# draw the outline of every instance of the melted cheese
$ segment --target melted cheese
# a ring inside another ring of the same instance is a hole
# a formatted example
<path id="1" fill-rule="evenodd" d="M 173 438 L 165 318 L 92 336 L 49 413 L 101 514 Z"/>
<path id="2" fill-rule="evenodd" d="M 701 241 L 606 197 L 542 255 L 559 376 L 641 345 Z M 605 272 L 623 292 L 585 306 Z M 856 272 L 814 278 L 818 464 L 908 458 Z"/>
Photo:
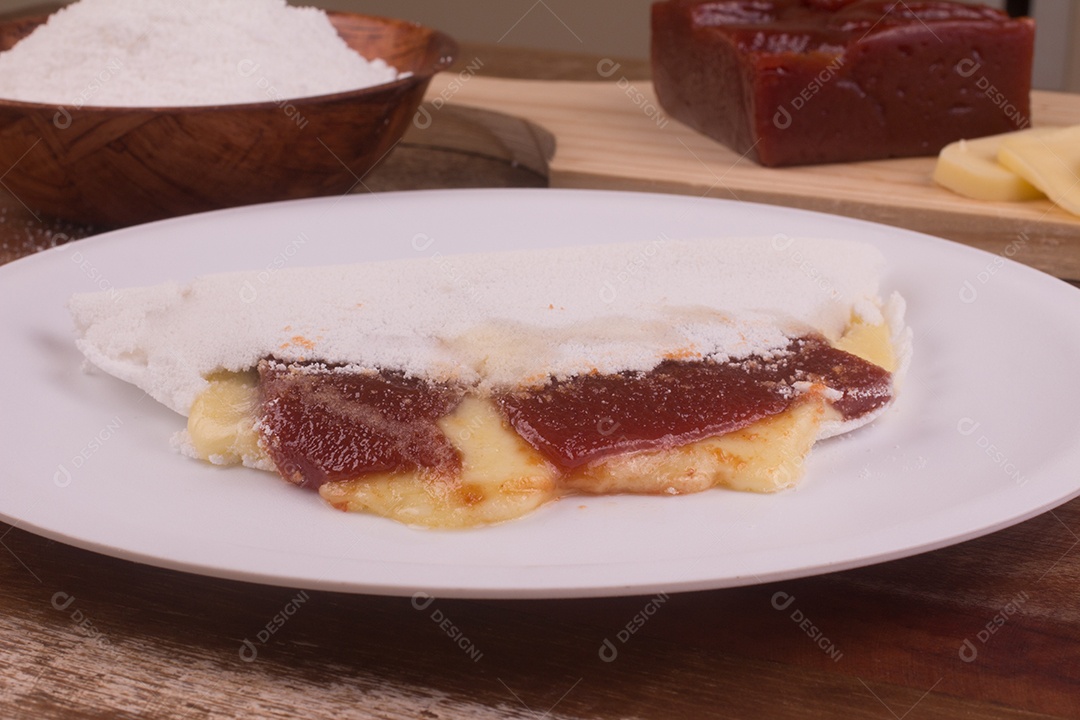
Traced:
<path id="1" fill-rule="evenodd" d="M 584 493 L 597 494 L 633 493 L 640 494 L 682 494 L 698 492 L 720 486 L 738 490 L 766 493 L 793 487 L 801 476 L 803 461 L 816 439 L 826 408 L 824 400 L 815 396 L 784 412 L 760 421 L 738 431 L 665 450 L 615 455 L 576 471 L 563 480 L 564 487 Z"/>
<path id="2" fill-rule="evenodd" d="M 255 424 L 259 411 L 258 375 L 254 372 L 244 373 L 221 373 L 210 377 L 207 389 L 197 397 L 188 419 L 188 434 L 191 452 L 197 457 L 218 464 L 226 465 L 241 464 L 257 467 L 271 464 L 259 444 Z"/>
<path id="3" fill-rule="evenodd" d="M 453 413 L 438 423 L 463 460 L 460 476 L 449 477 L 424 471 L 370 474 L 354 480 L 327 483 L 319 490 L 322 497 L 336 508 L 354 512 L 369 512 L 411 525 L 433 528 L 461 528 L 496 523 L 525 515 L 558 495 L 554 469 L 513 431 L 490 401 L 467 397 Z"/>
<path id="4" fill-rule="evenodd" d="M 827 393 L 810 390 L 803 401 L 783 412 L 738 431 L 664 450 L 614 455 L 561 476 L 510 427 L 489 400 L 468 396 L 453 413 L 439 421 L 440 428 L 462 457 L 462 472 L 455 478 L 424 471 L 372 473 L 358 478 L 324 484 L 319 493 L 332 507 L 351 512 L 365 512 L 428 528 L 462 528 L 497 523 L 525 515 L 562 494 L 575 492 L 593 494 L 686 494 L 721 486 L 737 490 L 768 493 L 793 487 L 801 477 L 804 459 L 817 439 L 823 423 L 839 417 L 827 404 Z M 273 469 L 259 443 L 255 422 L 258 409 L 257 377 L 253 373 L 223 374 L 208 377 L 209 385 L 193 405 L 188 424 L 187 453 L 213 462 Z M 887 324 L 869 324 L 854 316 L 847 330 L 833 345 L 892 372 L 898 363 Z"/>

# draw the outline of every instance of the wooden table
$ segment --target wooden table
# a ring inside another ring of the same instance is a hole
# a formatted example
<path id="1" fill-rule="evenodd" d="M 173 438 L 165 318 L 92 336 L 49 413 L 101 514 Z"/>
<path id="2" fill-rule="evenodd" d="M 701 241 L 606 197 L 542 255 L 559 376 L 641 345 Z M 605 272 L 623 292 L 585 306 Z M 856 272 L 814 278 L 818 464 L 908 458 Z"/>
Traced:
<path id="1" fill-rule="evenodd" d="M 346 717 L 373 718 L 838 718 L 849 719 L 1080 718 L 1080 499 L 1015 527 L 944 550 L 862 569 L 762 586 L 667 596 L 551 601 L 469 601 L 436 599 L 430 606 L 405 598 L 368 597 L 253 585 L 157 569 L 79 550 L 0 524 L 0 718 L 89 718 Z M 366 183 L 375 188 L 544 185 L 543 136 L 522 143 L 513 137 L 482 137 L 465 115 L 445 142 L 408 142 Z M 33 217 L 0 192 L 0 263 L 95 230 Z M 463 57 L 484 57 L 486 74 L 570 79 L 595 77 L 597 59 L 467 47 Z M 642 78 L 643 64 L 624 63 L 625 73 Z"/>

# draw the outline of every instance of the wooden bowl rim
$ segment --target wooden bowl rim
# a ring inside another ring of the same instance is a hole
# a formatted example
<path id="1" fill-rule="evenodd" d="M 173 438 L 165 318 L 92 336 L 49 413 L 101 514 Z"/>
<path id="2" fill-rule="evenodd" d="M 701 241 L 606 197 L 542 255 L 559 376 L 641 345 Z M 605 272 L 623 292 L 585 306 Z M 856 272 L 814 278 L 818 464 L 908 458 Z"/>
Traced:
<path id="1" fill-rule="evenodd" d="M 375 97 L 382 93 L 415 86 L 427 82 L 436 74 L 450 67 L 457 58 L 460 49 L 457 41 L 445 33 L 412 21 L 353 12 L 326 10 L 327 15 L 332 18 L 361 19 L 393 27 L 408 27 L 428 33 L 428 48 L 437 51 L 437 59 L 421 70 L 394 81 L 364 88 L 320 95 L 245 103 L 206 105 L 116 106 L 84 105 L 78 108 L 79 113 L 92 113 L 110 116 L 140 113 L 161 114 L 165 113 L 186 114 L 205 112 L 278 110 L 285 105 L 307 106 L 349 99 L 362 99 L 368 96 Z M 0 98 L 0 107 L 32 111 L 56 112 L 69 109 L 63 104 L 20 101 Z M 38 26 L 46 21 L 50 15 L 32 15 L 0 21 L 0 27 L 37 21 Z"/>

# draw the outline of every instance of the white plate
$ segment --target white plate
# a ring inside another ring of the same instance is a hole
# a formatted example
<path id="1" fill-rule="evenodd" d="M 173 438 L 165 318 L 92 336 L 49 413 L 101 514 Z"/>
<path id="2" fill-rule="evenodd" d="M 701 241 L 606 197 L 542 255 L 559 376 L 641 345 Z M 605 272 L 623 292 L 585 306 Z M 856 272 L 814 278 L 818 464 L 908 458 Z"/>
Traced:
<path id="1" fill-rule="evenodd" d="M 810 575 L 907 556 L 984 534 L 1034 516 L 1080 494 L 1080 293 L 1060 281 L 1009 261 L 932 237 L 854 220 L 768 206 L 658 195 L 565 191 L 496 191 L 408 193 L 297 202 L 237 209 L 127 229 L 43 253 L 0 268 L 0 300 L 6 369 L 0 381 L 0 517 L 29 531 L 102 553 L 181 570 L 241 580 L 352 592 L 478 597 L 552 597 L 608 595 L 717 588 Z M 168 440 L 184 420 L 119 380 L 82 371 L 64 304 L 72 292 L 153 283 L 225 270 L 262 269 L 478 250 L 716 235 L 770 235 L 774 233 L 859 239 L 878 245 L 890 263 L 884 287 L 906 296 L 915 337 L 915 360 L 897 406 L 870 427 L 816 446 L 800 489 L 770 497 L 719 490 L 683 497 L 568 498 L 500 527 L 450 532 L 414 530 L 380 518 L 333 512 L 315 496 L 255 470 L 213 468 L 174 454 Z"/>

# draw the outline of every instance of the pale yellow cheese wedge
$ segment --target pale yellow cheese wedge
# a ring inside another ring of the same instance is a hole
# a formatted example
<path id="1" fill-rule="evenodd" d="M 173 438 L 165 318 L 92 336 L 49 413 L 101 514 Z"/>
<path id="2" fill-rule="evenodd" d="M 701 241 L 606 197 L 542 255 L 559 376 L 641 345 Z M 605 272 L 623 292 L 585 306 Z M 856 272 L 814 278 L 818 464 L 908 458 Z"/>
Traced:
<path id="1" fill-rule="evenodd" d="M 1017 134 L 1002 141 L 998 156 L 999 162 L 1038 188 L 1063 209 L 1075 215 L 1080 215 L 1080 125 L 1037 134 Z"/>
<path id="2" fill-rule="evenodd" d="M 853 317 L 849 326 L 842 337 L 832 344 L 837 348 L 876 365 L 889 372 L 895 372 L 897 364 L 896 353 L 890 338 L 891 330 L 887 324 L 869 324 L 857 317 Z"/>
<path id="3" fill-rule="evenodd" d="M 1004 139 L 1016 136 L 1036 136 L 1047 133 L 1047 129 L 1032 129 L 1011 133 L 955 142 L 943 148 L 939 155 L 933 176 L 935 182 L 958 194 L 974 199 L 988 201 L 1026 201 L 1044 197 L 1044 193 L 1022 177 L 998 162 L 998 153 Z"/>

